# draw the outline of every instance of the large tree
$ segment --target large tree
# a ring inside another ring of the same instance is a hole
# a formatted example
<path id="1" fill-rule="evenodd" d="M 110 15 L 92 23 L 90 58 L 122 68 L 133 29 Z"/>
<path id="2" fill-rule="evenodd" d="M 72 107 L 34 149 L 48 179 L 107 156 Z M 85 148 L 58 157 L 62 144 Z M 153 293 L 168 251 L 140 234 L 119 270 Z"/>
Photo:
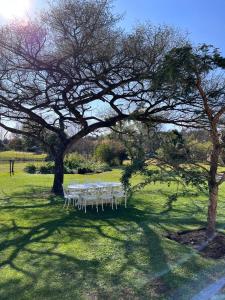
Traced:
<path id="1" fill-rule="evenodd" d="M 55 144 L 51 144 L 51 148 L 55 161 L 55 175 L 52 191 L 58 194 L 62 194 L 63 172 L 63 159 L 66 152 L 81 138 L 101 128 L 114 126 L 118 121 L 129 119 L 141 120 L 149 119 L 153 121 L 164 122 L 172 108 L 180 105 L 179 101 L 161 97 L 161 93 L 155 91 L 152 80 L 159 65 L 164 58 L 166 53 L 177 43 L 182 43 L 173 30 L 167 27 L 139 26 L 129 34 L 118 28 L 118 16 L 113 15 L 110 6 L 110 2 L 105 0 L 94 1 L 90 0 L 64 0 L 53 5 L 35 21 L 23 24 L 16 23 L 3 27 L 0 34 L 0 68 L 1 77 L 0 90 L 1 120 L 0 125 L 5 129 L 15 133 L 28 135 L 44 139 L 43 131 L 51 132 L 55 138 Z M 29 132 L 25 130 L 27 123 L 32 124 L 33 130 L 29 125 Z"/>
<path id="2" fill-rule="evenodd" d="M 225 122 L 225 58 L 222 57 L 219 51 L 211 46 L 203 45 L 194 49 L 191 45 L 179 48 L 174 48 L 167 56 L 162 66 L 156 81 L 158 88 L 164 90 L 166 95 L 168 91 L 174 91 L 174 97 L 180 101 L 184 99 L 186 105 L 183 111 L 191 121 L 189 127 L 199 127 L 208 131 L 212 147 L 209 164 L 209 169 L 203 168 L 207 173 L 209 196 L 207 231 L 208 237 L 214 237 L 216 230 L 216 222 L 218 195 L 219 186 L 225 179 L 225 174 L 218 174 L 219 161 L 224 145 L 224 138 L 223 138 Z"/>

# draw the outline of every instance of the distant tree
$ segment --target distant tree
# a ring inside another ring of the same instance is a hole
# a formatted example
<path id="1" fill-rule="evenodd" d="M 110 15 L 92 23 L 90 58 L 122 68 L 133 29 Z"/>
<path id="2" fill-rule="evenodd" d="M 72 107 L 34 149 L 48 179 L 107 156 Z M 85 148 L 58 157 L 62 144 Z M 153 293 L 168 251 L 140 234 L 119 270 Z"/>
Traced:
<path id="1" fill-rule="evenodd" d="M 133 160 L 139 157 L 143 157 L 145 159 L 156 155 L 156 152 L 159 147 L 161 142 L 160 131 L 160 125 L 156 123 L 149 122 L 127 121 L 117 125 L 113 130 L 111 134 L 111 139 L 118 141 L 122 144 L 125 149 L 127 154 L 131 160 Z"/>
<path id="2" fill-rule="evenodd" d="M 166 162 L 171 164 L 184 163 L 190 160 L 190 151 L 184 138 L 183 139 L 182 133 L 178 132 L 177 130 L 174 130 L 169 132 L 165 132 L 165 133 L 160 135 L 162 140 L 161 141 L 161 147 L 158 151 L 158 159 L 160 156 L 160 159 L 165 161 Z"/>
<path id="3" fill-rule="evenodd" d="M 28 152 L 35 152 L 38 148 L 40 152 L 41 151 L 43 150 L 43 147 L 40 141 L 39 141 L 35 138 L 27 136 L 23 136 L 23 142 L 24 150 Z"/>
<path id="4" fill-rule="evenodd" d="M 2 151 L 6 150 L 6 147 L 3 141 L 1 139 L 0 142 L 0 151 Z"/>
<path id="5" fill-rule="evenodd" d="M 81 139 L 73 145 L 71 147 L 70 152 L 75 152 L 83 155 L 87 157 L 93 156 L 94 155 L 94 151 L 98 142 L 98 138 L 96 137 L 88 136 Z"/>
<path id="6" fill-rule="evenodd" d="M 8 147 L 9 150 L 22 151 L 24 151 L 25 150 L 23 140 L 22 138 L 14 136 L 13 138 L 9 140 Z"/>
<path id="7" fill-rule="evenodd" d="M 119 164 L 119 165 L 123 165 L 124 160 L 128 159 L 128 154 L 125 147 L 124 146 L 121 142 L 117 141 L 113 141 L 112 145 L 114 152 L 115 160 L 117 160 Z"/>
<path id="8" fill-rule="evenodd" d="M 117 165 L 122 165 L 124 160 L 127 159 L 127 153 L 125 148 L 122 143 L 109 139 L 103 139 L 97 146 L 94 154 L 96 159 L 106 163 L 110 165 L 110 166 Z"/>
<path id="9" fill-rule="evenodd" d="M 208 163 L 208 161 L 209 161 L 212 148 L 211 142 L 210 141 L 206 142 L 201 142 L 197 140 L 188 140 L 187 143 L 188 147 L 190 150 L 190 154 L 192 161 L 200 162 L 204 163 Z"/>
<path id="10" fill-rule="evenodd" d="M 98 145 L 95 150 L 95 154 L 94 154 L 96 159 L 102 162 L 104 162 L 110 165 L 112 165 L 113 164 L 114 156 L 113 150 L 108 143 L 102 143 Z"/>

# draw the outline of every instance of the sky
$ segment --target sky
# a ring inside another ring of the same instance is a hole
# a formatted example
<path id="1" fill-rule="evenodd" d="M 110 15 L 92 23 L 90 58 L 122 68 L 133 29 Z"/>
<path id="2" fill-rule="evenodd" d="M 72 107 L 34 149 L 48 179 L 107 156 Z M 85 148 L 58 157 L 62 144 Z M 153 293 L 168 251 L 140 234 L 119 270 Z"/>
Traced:
<path id="1" fill-rule="evenodd" d="M 156 25 L 163 24 L 175 26 L 177 28 L 182 32 L 188 33 L 189 39 L 196 44 L 206 43 L 207 44 L 211 44 L 220 49 L 225 56 L 225 0 L 114 0 L 113 4 L 115 12 L 123 15 L 123 19 L 120 24 L 127 30 L 130 30 L 136 24 L 148 21 Z M 16 4 L 23 3 L 30 1 L 33 5 L 33 12 L 46 7 L 48 2 L 47 0 L 0 0 L 0 17 L 4 6 L 8 3 L 14 3 L 12 5 Z"/>
<path id="2" fill-rule="evenodd" d="M 189 33 L 189 38 L 196 44 L 202 43 L 213 44 L 214 46 L 220 48 L 225 54 L 225 0 L 135 0 L 131 1 L 127 0 L 117 0 L 115 3 L 115 9 L 118 11 L 125 12 L 123 23 L 125 26 L 130 28 L 134 24 L 139 22 L 148 21 L 152 22 L 154 24 L 163 24 L 172 25 L 178 28 L 182 31 Z"/>
<path id="3" fill-rule="evenodd" d="M 123 19 L 122 24 L 127 30 L 131 29 L 135 24 L 148 21 L 156 25 L 161 24 L 172 25 L 178 28 L 182 31 L 189 34 L 190 40 L 197 44 L 205 43 L 213 45 L 221 50 L 224 55 L 225 53 L 225 0 L 114 0 L 114 11 L 117 13 L 123 14 Z M 40 8 L 46 5 L 47 1 L 43 0 L 36 0 L 36 8 Z"/>

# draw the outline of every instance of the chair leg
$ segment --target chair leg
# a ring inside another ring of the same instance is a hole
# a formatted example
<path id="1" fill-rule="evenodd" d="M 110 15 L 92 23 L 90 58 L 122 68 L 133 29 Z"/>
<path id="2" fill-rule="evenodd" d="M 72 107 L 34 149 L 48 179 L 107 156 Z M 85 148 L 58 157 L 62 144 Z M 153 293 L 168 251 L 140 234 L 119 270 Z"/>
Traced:
<path id="1" fill-rule="evenodd" d="M 78 210 L 81 210 L 81 200 L 82 202 L 81 198 L 77 204 Z"/>
<path id="2" fill-rule="evenodd" d="M 103 200 L 102 198 L 102 211 L 104 211 Z"/>
<path id="3" fill-rule="evenodd" d="M 67 199 L 65 197 L 64 202 L 63 208 L 65 208 L 65 207 L 67 203 Z"/>
<path id="4" fill-rule="evenodd" d="M 115 205 L 117 211 L 117 199 L 115 197 Z"/>

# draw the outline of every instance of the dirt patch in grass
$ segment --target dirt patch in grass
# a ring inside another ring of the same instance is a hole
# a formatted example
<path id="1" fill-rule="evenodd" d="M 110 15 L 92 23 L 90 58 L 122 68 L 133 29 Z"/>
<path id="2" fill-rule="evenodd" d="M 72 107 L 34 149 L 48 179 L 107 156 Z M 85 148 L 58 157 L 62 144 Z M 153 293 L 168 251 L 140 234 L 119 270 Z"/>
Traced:
<path id="1" fill-rule="evenodd" d="M 200 229 L 191 231 L 183 231 L 175 233 L 169 233 L 165 236 L 170 239 L 178 242 L 185 245 L 191 246 L 199 252 L 202 256 L 209 258 L 217 259 L 224 258 L 225 256 L 225 236 L 222 232 L 217 232 L 216 236 L 212 239 L 208 240 L 206 236 L 206 231 L 205 227 Z"/>
<path id="2" fill-rule="evenodd" d="M 153 288 L 156 293 L 156 295 L 162 295 L 168 293 L 170 289 L 168 286 L 169 285 L 165 283 L 161 278 L 156 278 L 158 279 L 154 279 L 151 283 L 150 286 Z"/>

